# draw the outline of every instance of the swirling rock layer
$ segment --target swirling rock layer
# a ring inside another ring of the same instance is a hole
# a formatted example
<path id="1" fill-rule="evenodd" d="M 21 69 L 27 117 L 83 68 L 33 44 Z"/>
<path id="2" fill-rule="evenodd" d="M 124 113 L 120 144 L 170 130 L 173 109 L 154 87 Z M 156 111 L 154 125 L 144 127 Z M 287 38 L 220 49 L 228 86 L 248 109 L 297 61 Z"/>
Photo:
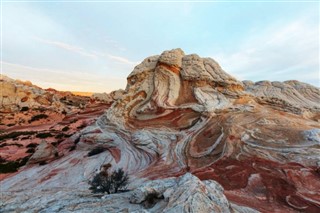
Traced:
<path id="1" fill-rule="evenodd" d="M 36 167 L 26 168 L 14 176 L 6 179 L 2 182 L 8 198 L 15 195 L 15 190 L 26 190 L 30 187 L 41 190 L 51 190 L 53 186 L 83 189 L 87 187 L 87 182 L 103 164 L 112 163 L 112 169 L 123 168 L 130 174 L 130 189 L 136 189 L 140 194 L 133 203 L 141 203 L 146 189 L 138 190 L 138 186 L 144 181 L 180 176 L 186 173 L 192 173 L 205 182 L 201 182 L 193 178 L 181 182 L 175 192 L 152 188 L 157 195 L 167 197 L 165 208 L 153 208 L 146 210 L 152 212 L 177 210 L 184 211 L 251 212 L 255 210 L 263 212 L 320 212 L 319 188 L 320 136 L 320 121 L 319 88 L 295 81 L 282 82 L 241 82 L 226 73 L 213 59 L 201 58 L 197 55 L 185 55 L 181 49 L 174 49 L 146 59 L 136 67 L 128 77 L 128 83 L 124 95 L 113 104 L 95 124 L 84 129 L 59 145 L 58 149 L 65 156 L 40 169 Z M 92 157 L 85 156 L 95 146 L 103 146 L 107 151 Z M 213 179 L 225 188 L 224 196 L 219 188 L 210 188 Z M 220 190 L 214 197 L 210 197 L 210 190 Z M 77 203 L 75 208 L 85 207 L 86 204 Z M 4 203 L 6 208 L 16 204 L 15 203 Z M 197 194 L 193 197 L 187 198 L 185 194 Z M 225 210 L 227 202 L 234 203 Z M 69 152 L 71 146 L 75 146 L 75 150 Z M 29 176 L 37 172 L 37 178 Z M 25 205 L 30 207 L 30 203 L 26 201 Z"/>

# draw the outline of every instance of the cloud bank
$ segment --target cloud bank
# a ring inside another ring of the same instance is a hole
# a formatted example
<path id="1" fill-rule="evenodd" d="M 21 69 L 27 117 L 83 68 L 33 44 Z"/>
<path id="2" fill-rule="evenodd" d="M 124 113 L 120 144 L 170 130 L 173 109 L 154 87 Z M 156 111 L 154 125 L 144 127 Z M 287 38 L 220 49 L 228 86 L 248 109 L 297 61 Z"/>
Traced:
<path id="1" fill-rule="evenodd" d="M 256 81 L 261 80 L 286 81 L 284 80 L 293 79 L 311 83 L 319 87 L 320 86 L 319 65 L 319 34 L 318 27 L 309 22 L 309 18 L 302 18 L 285 25 L 278 24 L 271 26 L 260 32 L 254 31 L 249 37 L 245 38 L 235 52 L 229 54 L 225 53 L 218 53 L 213 56 L 223 67 L 226 70 L 242 80 L 247 79 Z"/>

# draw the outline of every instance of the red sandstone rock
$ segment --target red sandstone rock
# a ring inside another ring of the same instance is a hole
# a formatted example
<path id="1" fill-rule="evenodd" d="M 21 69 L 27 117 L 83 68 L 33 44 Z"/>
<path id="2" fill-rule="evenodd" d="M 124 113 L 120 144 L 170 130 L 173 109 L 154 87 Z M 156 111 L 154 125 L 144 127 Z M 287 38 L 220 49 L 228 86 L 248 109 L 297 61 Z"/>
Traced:
<path id="1" fill-rule="evenodd" d="M 111 163 L 112 168 L 122 168 L 129 173 L 131 181 L 131 189 L 142 190 L 138 184 L 147 180 L 155 180 L 170 177 L 177 177 L 189 172 L 203 180 L 214 180 L 221 184 L 230 205 L 230 210 L 242 212 L 254 212 L 253 209 L 263 212 L 320 212 L 320 189 L 319 173 L 320 151 L 320 126 L 318 118 L 320 117 L 320 93 L 319 88 L 295 81 L 281 82 L 241 82 L 226 73 L 214 60 L 193 55 L 185 55 L 181 49 L 162 52 L 160 56 L 149 57 L 136 67 L 128 77 L 127 87 L 120 98 L 94 123 L 70 137 L 59 145 L 59 151 L 65 156 L 43 167 L 41 171 L 36 167 L 25 168 L 14 176 L 9 177 L 2 182 L 5 191 L 25 190 L 32 186 L 37 190 L 45 189 L 52 190 L 52 186 L 75 187 L 87 187 L 86 183 L 103 164 Z M 212 206 L 214 201 L 209 199 L 204 185 L 190 177 L 192 187 L 195 182 L 202 189 L 192 188 L 200 195 L 193 199 L 200 203 L 208 203 L 208 209 L 220 209 Z M 189 209 L 191 200 L 174 197 L 169 206 L 179 209 Z M 87 156 L 88 152 L 97 145 L 105 147 L 106 151 L 94 156 Z M 51 206 L 67 209 L 60 201 L 55 200 Z M 123 201 L 131 211 L 144 208 L 133 206 Z M 37 173 L 38 177 L 24 179 L 25 175 Z M 157 212 L 163 204 L 162 200 L 152 212 Z M 191 193 L 186 188 L 182 187 L 184 193 Z M 26 206 L 32 206 L 31 202 L 25 201 Z M 16 203 L 4 206 L 8 209 Z M 21 197 L 17 196 L 17 204 Z M 122 196 L 114 197 L 121 200 Z M 66 122 L 72 119 L 68 116 Z"/>

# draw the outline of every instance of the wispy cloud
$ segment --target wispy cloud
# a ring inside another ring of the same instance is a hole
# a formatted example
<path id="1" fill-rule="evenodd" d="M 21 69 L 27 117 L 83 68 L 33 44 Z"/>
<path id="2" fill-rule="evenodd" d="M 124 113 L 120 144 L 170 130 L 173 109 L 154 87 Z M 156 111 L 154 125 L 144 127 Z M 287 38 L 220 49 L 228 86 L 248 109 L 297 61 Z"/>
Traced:
<path id="1" fill-rule="evenodd" d="M 107 53 L 101 53 L 101 52 L 85 50 L 84 48 L 77 46 L 73 45 L 58 41 L 53 41 L 35 37 L 34 39 L 35 39 L 40 42 L 43 43 L 55 46 L 62 49 L 69 51 L 85 56 L 96 59 L 100 57 L 106 57 L 112 60 L 128 65 L 135 65 L 139 63 L 140 62 L 135 62 L 128 59 L 124 57 L 112 55 Z M 110 40 L 110 41 L 115 42 L 117 41 Z"/>
<path id="2" fill-rule="evenodd" d="M 268 27 L 262 31 L 255 31 L 248 37 L 244 39 L 237 51 L 229 54 L 225 53 L 217 53 L 212 57 L 217 59 L 223 67 L 229 72 L 242 79 L 259 80 L 279 80 L 281 81 L 295 78 L 296 80 L 305 81 L 319 86 L 319 34 L 317 24 L 308 20 L 308 18 L 301 18 L 285 25 L 276 24 Z M 305 75 L 306 71 L 310 74 Z"/>
<path id="3" fill-rule="evenodd" d="M 109 58 L 117 61 L 123 63 L 130 65 L 135 65 L 139 63 L 140 62 L 135 62 L 131 61 L 128 59 L 123 57 L 111 55 L 109 54 L 106 55 L 109 57 Z"/>
<path id="4" fill-rule="evenodd" d="M 59 90 L 78 91 L 101 92 L 110 92 L 117 89 L 125 87 L 126 83 L 126 78 L 116 78 L 108 76 L 95 74 L 86 72 L 82 72 L 73 70 L 69 70 L 51 69 L 28 66 L 2 61 L 3 70 L 3 74 L 7 75 L 11 78 L 25 80 L 31 80 L 35 84 L 41 87 L 45 88 L 52 87 Z"/>
<path id="5" fill-rule="evenodd" d="M 55 46 L 59 48 L 64 49 L 68 51 L 70 51 L 84 56 L 96 59 L 99 56 L 89 51 L 88 51 L 81 47 L 73 45 L 68 44 L 63 42 L 57 41 L 46 40 L 44 39 L 35 37 L 34 39 L 42 43 L 43 43 Z"/>

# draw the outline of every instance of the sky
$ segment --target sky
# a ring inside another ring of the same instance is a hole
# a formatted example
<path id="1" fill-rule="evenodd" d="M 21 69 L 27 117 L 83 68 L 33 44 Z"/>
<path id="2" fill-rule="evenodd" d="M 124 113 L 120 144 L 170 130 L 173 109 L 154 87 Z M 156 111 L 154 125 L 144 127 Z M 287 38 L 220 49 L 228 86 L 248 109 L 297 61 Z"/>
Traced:
<path id="1" fill-rule="evenodd" d="M 182 48 L 186 54 L 195 53 L 202 57 L 210 57 L 216 60 L 226 72 L 241 80 L 250 80 L 255 81 L 266 80 L 273 81 L 298 80 L 320 87 L 319 58 L 319 2 L 294 2 L 276 1 L 254 2 L 247 1 L 237 2 L 216 1 L 212 2 L 162 2 L 158 1 L 146 2 L 69 1 L 62 2 L 58 0 L 49 2 L 25 1 L 8 1 L 2 0 L 1 33 L 2 43 L 1 72 L 11 78 L 30 81 L 44 88 L 50 87 L 60 90 L 98 92 L 109 92 L 126 86 L 126 78 L 138 63 L 148 56 L 161 54 L 165 50 Z"/>

